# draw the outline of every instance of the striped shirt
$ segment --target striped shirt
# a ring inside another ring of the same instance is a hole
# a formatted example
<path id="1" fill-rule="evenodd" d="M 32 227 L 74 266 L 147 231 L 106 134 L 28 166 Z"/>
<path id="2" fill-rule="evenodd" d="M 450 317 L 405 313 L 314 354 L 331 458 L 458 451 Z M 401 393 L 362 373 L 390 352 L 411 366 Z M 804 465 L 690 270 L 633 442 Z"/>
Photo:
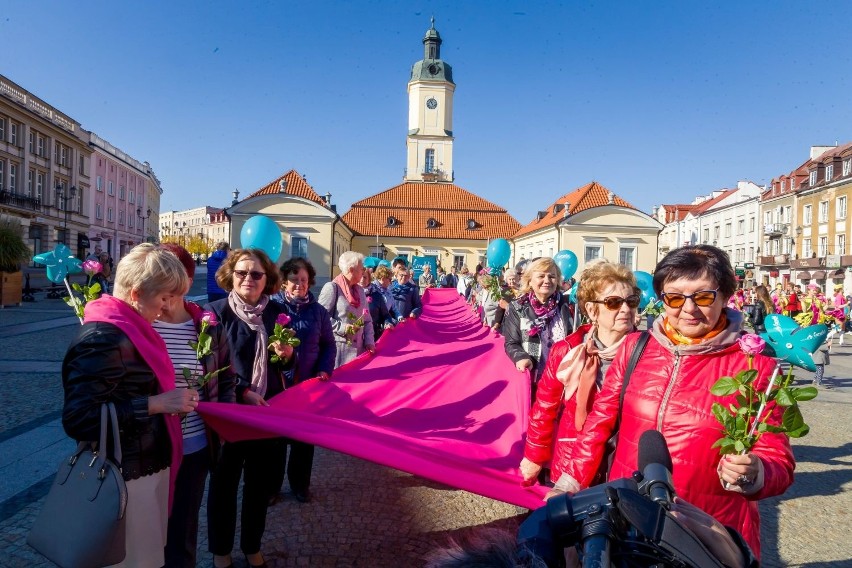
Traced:
<path id="1" fill-rule="evenodd" d="M 157 320 L 153 323 L 153 327 L 161 336 L 166 344 L 169 356 L 174 367 L 176 388 L 189 388 L 183 373 L 183 368 L 189 368 L 195 380 L 205 371 L 197 359 L 195 351 L 189 346 L 189 341 L 197 341 L 198 338 L 194 322 L 190 320 L 182 323 L 169 323 Z M 188 414 L 182 419 L 183 445 L 183 454 L 188 455 L 206 447 L 207 442 L 204 422 L 198 413 L 194 411 Z M 204 393 L 200 391 L 199 397 L 202 401 Z"/>

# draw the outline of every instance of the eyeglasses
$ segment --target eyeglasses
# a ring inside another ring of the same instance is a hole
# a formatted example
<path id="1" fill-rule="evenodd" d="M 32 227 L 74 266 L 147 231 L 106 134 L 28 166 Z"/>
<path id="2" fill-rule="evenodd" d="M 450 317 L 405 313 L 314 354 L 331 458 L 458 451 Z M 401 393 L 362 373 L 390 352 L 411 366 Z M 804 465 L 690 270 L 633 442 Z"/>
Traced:
<path id="1" fill-rule="evenodd" d="M 611 296 L 607 297 L 602 300 L 591 300 L 592 303 L 604 304 L 607 309 L 611 311 L 618 311 L 625 302 L 630 309 L 636 309 L 640 302 L 640 297 L 637 295 L 631 295 L 624 298 L 617 296 Z"/>
<path id="2" fill-rule="evenodd" d="M 251 280 L 258 281 L 266 276 L 265 272 L 256 271 L 234 270 L 234 274 L 241 280 L 242 280 L 249 276 Z"/>
<path id="3" fill-rule="evenodd" d="M 679 308 L 683 306 L 687 299 L 692 299 L 696 306 L 703 307 L 711 306 L 716 300 L 718 289 L 714 290 L 707 290 L 695 292 L 694 294 L 688 295 L 677 293 L 661 293 L 663 303 L 668 307 Z"/>

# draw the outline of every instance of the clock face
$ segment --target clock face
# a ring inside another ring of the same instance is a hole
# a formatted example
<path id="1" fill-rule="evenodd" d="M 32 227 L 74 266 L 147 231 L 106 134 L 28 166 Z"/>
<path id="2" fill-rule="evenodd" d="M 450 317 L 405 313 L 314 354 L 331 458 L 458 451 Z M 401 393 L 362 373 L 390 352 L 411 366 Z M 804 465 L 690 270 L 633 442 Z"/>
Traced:
<path id="1" fill-rule="evenodd" d="M 426 104 L 427 108 L 432 109 L 434 109 L 433 110 L 437 108 L 437 103 L 436 99 L 432 98 L 431 98 L 427 100 Z"/>

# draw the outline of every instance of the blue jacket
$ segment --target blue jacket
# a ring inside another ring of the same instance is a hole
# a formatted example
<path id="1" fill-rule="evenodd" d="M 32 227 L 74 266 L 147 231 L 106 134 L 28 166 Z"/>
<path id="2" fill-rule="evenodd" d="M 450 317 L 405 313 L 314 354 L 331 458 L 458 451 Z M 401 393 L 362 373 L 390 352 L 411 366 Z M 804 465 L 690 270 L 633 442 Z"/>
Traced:
<path id="1" fill-rule="evenodd" d="M 327 310 L 316 301 L 312 293 L 308 292 L 309 301 L 305 303 L 297 303 L 288 301 L 282 294 L 272 295 L 271 300 L 281 306 L 283 312 L 290 316 L 292 320 L 288 327 L 296 331 L 296 336 L 300 341 L 300 345 L 295 348 L 296 356 L 295 367 L 284 375 L 288 387 L 310 378 L 315 377 L 321 372 L 326 372 L 330 377 L 335 366 L 336 348 L 330 317 Z"/>
<path id="2" fill-rule="evenodd" d="M 373 282 L 365 288 L 365 293 L 367 297 L 374 329 L 374 336 L 376 340 L 380 337 L 386 324 L 395 325 L 400 316 L 396 309 L 395 301 L 390 303 L 386 299 L 380 284 Z M 390 285 L 387 292 L 390 293 Z"/>
<path id="3" fill-rule="evenodd" d="M 422 310 L 418 286 L 411 281 L 401 285 L 395 281 L 390 286 L 392 295 L 393 295 L 399 317 L 419 316 Z"/>
<path id="4" fill-rule="evenodd" d="M 217 250 L 208 258 L 207 265 L 207 293 L 226 294 L 228 293 L 221 288 L 220 288 L 216 282 L 215 275 L 224 260 L 227 256 L 227 251 L 221 250 Z"/>

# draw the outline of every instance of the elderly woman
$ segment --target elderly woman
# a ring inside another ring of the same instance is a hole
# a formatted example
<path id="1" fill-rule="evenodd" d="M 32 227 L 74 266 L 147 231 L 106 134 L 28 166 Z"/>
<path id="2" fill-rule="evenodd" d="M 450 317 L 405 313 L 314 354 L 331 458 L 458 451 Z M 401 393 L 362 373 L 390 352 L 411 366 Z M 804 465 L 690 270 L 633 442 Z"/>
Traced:
<path id="1" fill-rule="evenodd" d="M 723 432 L 711 409 L 712 403 L 736 404 L 734 396 L 716 397 L 709 390 L 721 376 L 732 376 L 748 367 L 748 358 L 736 344 L 742 330 L 742 312 L 725 308 L 737 282 L 726 252 L 706 244 L 677 248 L 664 257 L 654 270 L 653 289 L 663 302 L 665 311 L 654 323 L 647 345 L 634 370 L 625 391 L 617 447 L 609 477 L 614 478 L 629 477 L 637 468 L 638 441 L 643 432 L 654 428 L 664 435 L 672 457 L 674 487 L 678 496 L 715 517 L 722 524 L 737 529 L 759 558 L 760 524 L 757 500 L 782 494 L 792 482 L 795 463 L 786 434 L 765 431 L 748 454 L 721 456 L 714 445 Z M 595 404 L 573 446 L 567 468 L 555 487 L 573 492 L 591 484 L 617 417 L 625 368 L 639 335 L 629 336 L 610 367 Z M 776 361 L 758 354 L 752 362 L 758 374 L 757 389 L 765 388 Z M 773 408 L 769 423 L 777 425 L 781 410 Z"/>
<path id="2" fill-rule="evenodd" d="M 335 366 L 336 346 L 330 318 L 327 310 L 317 302 L 310 290 L 311 286 L 315 285 L 316 271 L 307 259 L 297 257 L 287 261 L 279 268 L 283 281 L 281 299 L 280 303 L 291 320 L 288 326 L 294 330 L 300 343 L 296 348 L 296 363 L 293 369 L 284 376 L 288 387 L 315 378 L 324 381 L 328 381 Z M 314 451 L 313 445 L 294 440 L 287 440 L 291 448 L 287 476 L 293 494 L 297 501 L 305 503 L 310 501 L 310 482 Z"/>
<path id="3" fill-rule="evenodd" d="M 162 310 L 153 327 L 165 342 L 174 371 L 175 382 L 177 389 L 196 389 L 202 401 L 235 402 L 235 378 L 230 369 L 230 355 L 227 342 L 219 325 L 208 325 L 205 332 L 211 339 L 209 352 L 200 359 L 190 344 L 198 342 L 204 314 L 198 305 L 183 299 L 192 283 L 196 265 L 188 251 L 177 244 L 167 243 L 160 246 L 176 255 L 183 266 L 189 279 L 186 289 Z M 214 459 L 218 458 L 219 443 L 213 432 L 207 430 L 198 412 L 191 412 L 182 418 L 183 457 L 177 474 L 172 512 L 169 519 L 164 567 L 196 567 L 198 516 L 208 475 Z M 220 370 L 220 372 L 201 385 L 201 376 Z M 183 369 L 189 369 L 191 374 L 188 381 Z"/>
<path id="4" fill-rule="evenodd" d="M 270 356 L 268 337 L 284 307 L 269 300 L 269 295 L 278 291 L 280 284 L 279 270 L 261 249 L 233 250 L 217 271 L 217 283 L 228 292 L 228 297 L 208 304 L 205 309 L 213 312 L 227 338 L 234 372 L 238 379 L 236 387 L 237 400 L 247 405 L 268 406 L 267 400 L 285 389 L 284 374 L 293 371 L 294 348 L 276 342 L 272 346 L 281 361 L 273 363 Z M 244 478 L 242 500 L 240 547 L 250 566 L 266 566 L 260 548 L 265 526 L 269 498 L 279 490 L 282 481 L 286 446 L 283 437 L 223 444 L 221 457 L 211 476 L 208 497 L 209 550 L 214 554 L 214 568 L 225 568 L 233 564 L 231 556 L 236 528 L 237 499 L 240 477 Z"/>
<path id="5" fill-rule="evenodd" d="M 365 351 L 375 352 L 375 343 L 373 325 L 364 289 L 359 285 L 364 271 L 363 261 L 364 255 L 348 250 L 340 256 L 338 263 L 341 273 L 330 282 L 326 283 L 320 291 L 318 301 L 330 314 L 337 350 L 336 355 L 335 368 L 352 360 Z"/>
<path id="6" fill-rule="evenodd" d="M 395 273 L 395 281 L 391 284 L 390 291 L 394 301 L 394 305 L 397 313 L 397 321 L 404 321 L 405 318 L 416 318 L 420 315 L 422 308 L 419 291 L 412 279 L 410 271 L 400 266 Z"/>
<path id="7" fill-rule="evenodd" d="M 117 266 L 113 296 L 105 295 L 85 306 L 85 323 L 67 351 L 62 367 L 65 396 L 62 419 L 66 434 L 78 441 L 98 440 L 100 428 L 100 410 L 103 403 L 113 402 L 117 412 L 123 456 L 121 466 L 128 493 L 126 525 L 126 556 L 124 564 L 128 566 L 158 568 L 163 565 L 170 492 L 179 468 L 183 451 L 179 413 L 194 413 L 198 403 L 198 392 L 188 389 L 175 389 L 175 370 L 163 341 L 150 324 L 186 291 L 189 281 L 187 273 L 175 255 L 152 244 L 140 244 L 124 256 Z"/>
<path id="8" fill-rule="evenodd" d="M 561 272 L 551 258 L 539 258 L 529 263 L 521 278 L 520 297 L 510 303 L 503 320 L 502 329 L 505 339 L 505 351 L 520 372 L 529 371 L 532 379 L 532 400 L 534 400 L 536 385 L 543 373 L 548 354 L 553 345 L 571 333 L 573 328 L 573 319 L 567 296 L 560 293 Z"/>
<path id="9" fill-rule="evenodd" d="M 365 287 L 365 292 L 368 302 L 374 329 L 374 336 L 377 341 L 385 329 L 393 327 L 400 317 L 397 311 L 394 299 L 390 289 L 392 277 L 391 271 L 387 266 L 379 265 L 374 272 L 374 280 Z"/>
<path id="10" fill-rule="evenodd" d="M 588 265 L 582 273 L 577 294 L 578 305 L 591 322 L 557 343 L 552 348 L 537 390 L 535 402 L 531 410 L 523 460 L 520 466 L 525 485 L 533 484 L 544 466 L 550 463 L 551 479 L 558 479 L 567 466 L 572 444 L 577 437 L 603 383 L 603 377 L 628 333 L 632 332 L 640 297 L 634 275 L 625 266 L 605 261 L 597 261 Z"/>

